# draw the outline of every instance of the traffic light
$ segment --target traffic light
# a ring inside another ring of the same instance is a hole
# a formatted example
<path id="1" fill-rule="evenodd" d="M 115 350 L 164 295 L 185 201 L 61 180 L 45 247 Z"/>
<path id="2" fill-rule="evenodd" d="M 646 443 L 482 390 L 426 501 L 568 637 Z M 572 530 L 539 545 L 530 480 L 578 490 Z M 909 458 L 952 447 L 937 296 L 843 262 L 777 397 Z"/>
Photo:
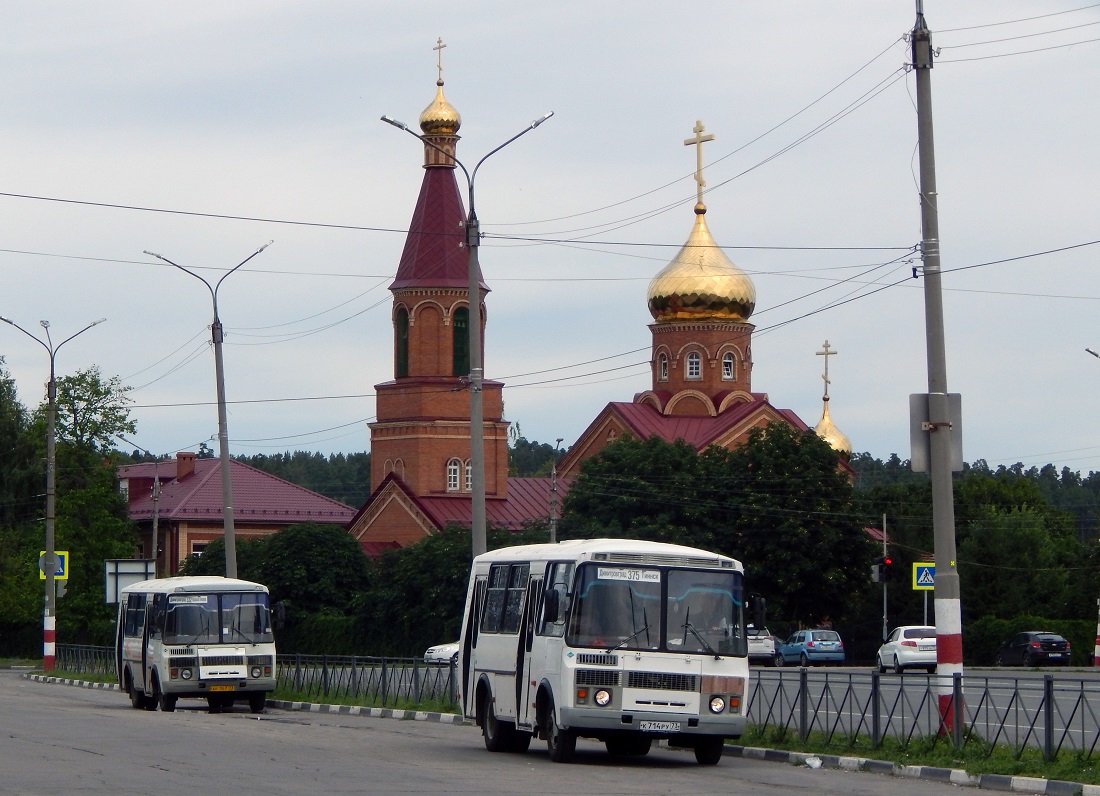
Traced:
<path id="1" fill-rule="evenodd" d="M 890 582 L 894 578 L 893 562 L 892 558 L 888 556 L 880 557 L 881 567 L 881 574 L 880 576 L 881 582 Z"/>
<path id="2" fill-rule="evenodd" d="M 882 559 L 880 558 L 871 566 L 871 578 L 872 582 L 877 583 L 881 582 L 883 573 L 883 569 L 881 563 Z"/>

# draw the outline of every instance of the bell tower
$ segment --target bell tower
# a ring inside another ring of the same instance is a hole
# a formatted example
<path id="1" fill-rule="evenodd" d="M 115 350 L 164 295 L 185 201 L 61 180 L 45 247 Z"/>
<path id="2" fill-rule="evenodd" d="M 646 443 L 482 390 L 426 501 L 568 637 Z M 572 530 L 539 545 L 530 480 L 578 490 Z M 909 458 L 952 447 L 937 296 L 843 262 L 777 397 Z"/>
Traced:
<path id="1" fill-rule="evenodd" d="M 439 55 L 436 97 L 418 117 L 424 144 L 424 177 L 394 281 L 389 288 L 393 296 L 393 380 L 376 385 L 377 405 L 375 422 L 371 423 L 371 493 L 392 473 L 416 496 L 470 496 L 469 288 L 468 251 L 464 242 L 465 212 L 454 171 L 461 116 L 444 96 L 442 70 L 442 39 L 435 48 Z M 483 381 L 486 499 L 507 497 L 507 423 L 503 419 L 502 382 Z M 481 302 L 490 290 L 480 281 Z M 481 331 L 484 351 L 484 319 Z M 482 303 L 481 318 L 487 317 Z"/>

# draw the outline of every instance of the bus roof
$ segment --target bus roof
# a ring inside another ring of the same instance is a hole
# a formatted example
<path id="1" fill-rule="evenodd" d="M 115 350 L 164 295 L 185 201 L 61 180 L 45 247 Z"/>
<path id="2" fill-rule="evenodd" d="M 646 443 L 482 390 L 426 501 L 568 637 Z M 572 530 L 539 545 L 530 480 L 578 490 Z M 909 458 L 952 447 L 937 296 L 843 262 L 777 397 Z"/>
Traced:
<path id="1" fill-rule="evenodd" d="M 742 570 L 741 562 L 725 555 L 696 548 L 666 543 L 628 539 L 605 539 L 569 540 L 553 544 L 549 543 L 526 545 L 502 548 L 484 553 L 475 558 L 475 564 L 519 560 L 578 560 L 593 560 L 620 563 L 642 563 L 711 568 L 729 568 Z"/>
<path id="2" fill-rule="evenodd" d="M 176 576 L 172 577 L 141 581 L 125 587 L 121 590 L 121 594 L 136 592 L 142 593 L 181 592 L 268 592 L 267 587 L 259 583 L 220 576 Z"/>

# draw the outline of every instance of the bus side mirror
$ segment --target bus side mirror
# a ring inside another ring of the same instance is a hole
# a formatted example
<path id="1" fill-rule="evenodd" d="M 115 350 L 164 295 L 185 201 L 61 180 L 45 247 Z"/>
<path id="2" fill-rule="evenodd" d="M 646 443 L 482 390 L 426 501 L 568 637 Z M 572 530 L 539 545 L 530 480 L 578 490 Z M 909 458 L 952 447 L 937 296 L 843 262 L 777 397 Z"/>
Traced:
<path id="1" fill-rule="evenodd" d="M 545 593 L 544 606 L 544 622 L 549 623 L 555 623 L 559 621 L 560 605 L 560 593 L 556 590 L 551 589 Z"/>

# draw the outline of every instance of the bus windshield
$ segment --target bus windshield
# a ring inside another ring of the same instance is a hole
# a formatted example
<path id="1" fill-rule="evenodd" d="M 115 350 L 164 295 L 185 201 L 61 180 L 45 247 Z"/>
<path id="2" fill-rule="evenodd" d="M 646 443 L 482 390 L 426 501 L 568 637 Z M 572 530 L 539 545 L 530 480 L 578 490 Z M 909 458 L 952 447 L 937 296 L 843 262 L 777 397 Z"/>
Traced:
<path id="1" fill-rule="evenodd" d="M 672 569 L 586 563 L 578 568 L 572 608 L 565 640 L 572 646 L 602 647 L 606 649 L 639 649 L 731 655 L 747 655 L 742 620 L 742 577 L 738 572 Z"/>
<path id="2" fill-rule="evenodd" d="M 273 641 L 267 595 L 259 593 L 190 594 L 168 594 L 164 621 L 164 643 L 174 644 L 260 643 Z"/>

